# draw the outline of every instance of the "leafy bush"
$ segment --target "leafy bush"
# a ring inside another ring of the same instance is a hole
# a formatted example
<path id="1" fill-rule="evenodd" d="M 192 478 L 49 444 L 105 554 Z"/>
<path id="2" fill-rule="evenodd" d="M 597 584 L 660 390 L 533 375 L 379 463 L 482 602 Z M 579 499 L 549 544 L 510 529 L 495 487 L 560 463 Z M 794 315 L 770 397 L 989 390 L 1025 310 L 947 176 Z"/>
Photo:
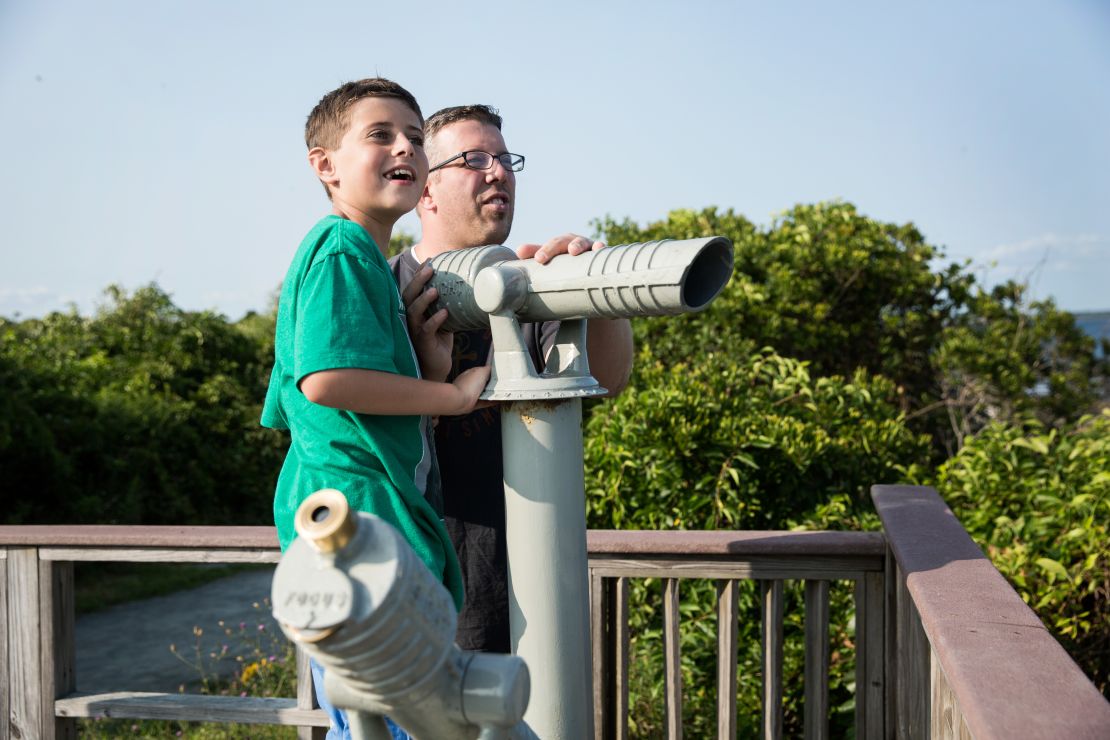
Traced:
<path id="1" fill-rule="evenodd" d="M 663 364 L 648 345 L 639 352 L 637 382 L 590 419 L 586 427 L 587 513 L 590 526 L 599 528 L 768 529 L 797 525 L 840 494 L 855 508 L 868 508 L 867 491 L 873 483 L 902 481 L 905 467 L 927 460 L 928 440 L 908 430 L 896 407 L 896 389 L 891 381 L 859 371 L 851 381 L 838 377 L 812 378 L 804 363 L 765 350 L 743 357 L 708 354 L 691 363 Z"/>
<path id="2" fill-rule="evenodd" d="M 272 340 L 259 340 L 258 317 L 245 332 L 216 314 L 182 311 L 153 285 L 129 295 L 118 289 L 109 289 L 109 303 L 92 318 L 60 313 L 19 323 L 0 320 L 0 380 L 7 390 L 0 401 L 0 462 L 9 490 L 22 491 L 5 508 L 5 523 L 263 524 L 271 522 L 270 501 L 286 443 L 281 435 L 259 427 L 258 419 L 272 357 Z"/>
<path id="3" fill-rule="evenodd" d="M 903 467 L 928 458 L 928 439 L 907 429 L 895 405 L 896 391 L 892 382 L 858 371 L 853 379 L 811 377 L 806 364 L 765 350 L 746 356 L 706 355 L 688 364 L 653 361 L 653 347 L 642 347 L 636 385 L 592 414 L 586 426 L 585 451 L 588 521 L 595 528 L 690 529 L 874 528 L 878 522 L 865 497 L 870 484 L 904 480 Z M 681 622 L 682 671 L 686 689 L 684 727 L 692 737 L 714 735 L 716 651 L 715 586 L 710 581 L 682 581 Z M 662 728 L 662 664 L 661 599 L 658 582 L 635 580 L 630 589 L 632 719 L 636 736 L 654 737 Z M 740 641 L 738 701 L 742 736 L 758 734 L 760 703 L 759 584 L 743 583 L 740 592 Z M 831 703 L 837 735 L 852 725 L 854 662 L 850 588 L 833 588 L 831 606 Z M 784 676 L 786 733 L 801 734 L 801 696 L 804 657 L 801 584 L 789 584 L 786 590 Z"/>
<path id="4" fill-rule="evenodd" d="M 661 359 L 672 362 L 722 352 L 741 357 L 744 345 L 773 348 L 780 355 L 807 361 L 814 376 L 852 376 L 859 368 L 894 380 L 898 404 L 914 428 L 934 437 L 934 463 L 953 455 L 963 440 L 991 420 L 1019 418 L 1018 411 L 1031 410 L 1047 423 L 1065 423 L 1107 402 L 1110 358 L 1097 356 L 1095 343 L 1079 330 L 1072 315 L 1055 308 L 1051 301 L 1027 304 L 1022 287 L 1010 283 L 990 291 L 982 290 L 965 264 L 940 265 L 945 255 L 930 244 L 913 224 L 887 224 L 864 216 L 850 203 L 835 202 L 794 206 L 763 230 L 729 209 L 673 210 L 665 219 L 645 225 L 605 218 L 594 223 L 600 235 L 613 244 L 668 238 L 681 239 L 723 234 L 735 243 L 734 276 L 720 297 L 703 312 L 681 320 L 662 318 L 635 322 L 636 344 L 652 343 Z"/>
<path id="5" fill-rule="evenodd" d="M 1110 409 L 1060 429 L 1051 429 L 1033 420 L 1017 427 L 993 423 L 972 439 L 938 472 L 937 487 L 960 521 L 1004 575 L 1105 694 L 1110 688 Z"/>

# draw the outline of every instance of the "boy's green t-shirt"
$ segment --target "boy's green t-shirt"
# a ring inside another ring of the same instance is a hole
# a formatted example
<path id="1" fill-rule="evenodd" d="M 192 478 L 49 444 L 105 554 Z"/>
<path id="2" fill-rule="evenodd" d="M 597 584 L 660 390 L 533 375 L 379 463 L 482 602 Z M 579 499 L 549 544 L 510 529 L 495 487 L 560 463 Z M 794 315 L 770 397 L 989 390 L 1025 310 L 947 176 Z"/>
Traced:
<path id="1" fill-rule="evenodd" d="M 326 407 L 308 401 L 297 386 L 309 374 L 327 369 L 358 368 L 419 377 L 418 364 L 407 332 L 404 306 L 391 271 L 371 236 L 360 225 L 334 215 L 320 220 L 301 243 L 282 285 L 275 336 L 275 361 L 261 417 L 263 426 L 291 431 L 291 444 L 277 483 L 273 512 L 283 552 L 294 538 L 293 519 L 298 506 L 312 493 L 325 487 L 343 491 L 353 509 L 378 515 L 398 529 L 426 565 L 448 587 L 460 607 L 463 594 L 459 566 L 445 526 L 423 495 L 433 456 L 426 443 L 425 417 L 369 415 Z"/>

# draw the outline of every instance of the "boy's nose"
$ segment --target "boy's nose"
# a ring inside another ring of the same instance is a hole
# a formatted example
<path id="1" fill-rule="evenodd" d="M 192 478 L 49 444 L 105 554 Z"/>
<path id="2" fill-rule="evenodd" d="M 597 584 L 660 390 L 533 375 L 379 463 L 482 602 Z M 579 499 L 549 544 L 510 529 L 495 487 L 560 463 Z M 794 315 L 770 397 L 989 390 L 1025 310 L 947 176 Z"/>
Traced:
<path id="1" fill-rule="evenodd" d="M 398 133 L 395 142 L 394 150 L 395 154 L 406 154 L 411 156 L 415 154 L 415 146 L 405 133 Z"/>

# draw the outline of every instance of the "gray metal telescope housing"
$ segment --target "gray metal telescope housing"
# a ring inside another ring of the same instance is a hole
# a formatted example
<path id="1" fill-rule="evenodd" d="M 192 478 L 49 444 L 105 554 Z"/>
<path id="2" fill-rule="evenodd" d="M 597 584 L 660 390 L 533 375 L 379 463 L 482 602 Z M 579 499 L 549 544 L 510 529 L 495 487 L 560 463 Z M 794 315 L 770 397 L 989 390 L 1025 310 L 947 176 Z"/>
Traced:
<path id="1" fill-rule="evenodd" d="M 593 737 L 588 571 L 586 541 L 581 398 L 606 393 L 591 375 L 587 356 L 586 325 L 589 318 L 626 318 L 684 313 L 702 310 L 720 293 L 732 275 L 732 243 L 721 236 L 700 239 L 659 241 L 611 247 L 577 256 L 562 255 L 541 266 L 533 260 L 517 260 L 513 250 L 500 246 L 451 251 L 434 258 L 432 284 L 440 293 L 435 309 L 448 308 L 448 331 L 490 327 L 493 338 L 493 373 L 483 398 L 510 401 L 501 405 L 501 436 L 504 466 L 506 533 L 508 560 L 510 639 L 513 652 L 527 661 L 533 696 L 524 716 L 529 726 L 545 740 L 578 740 Z M 561 326 L 541 372 L 537 372 L 523 339 L 520 323 L 559 319 Z"/>
<path id="2" fill-rule="evenodd" d="M 732 274 L 733 251 L 731 242 L 723 236 L 683 240 L 665 240 L 616 246 L 578 256 L 561 255 L 543 266 L 532 260 L 518 260 L 511 249 L 498 245 L 447 252 L 434 258 L 432 284 L 440 293 L 433 310 L 449 309 L 445 330 L 455 331 L 491 326 L 495 354 L 491 381 L 482 397 L 495 400 L 553 399 L 599 395 L 606 392 L 590 375 L 585 350 L 585 319 L 656 316 L 694 312 L 706 307 L 726 285 Z M 538 373 L 526 349 L 518 323 L 557 320 L 564 322 L 544 370 Z"/>
<path id="3" fill-rule="evenodd" d="M 298 536 L 284 553 L 274 575 L 272 587 L 273 614 L 285 634 L 325 668 L 324 690 L 333 705 L 346 710 L 354 740 L 390 740 L 385 715 L 417 738 L 504 740 L 533 740 L 536 736 L 522 720 L 529 700 L 530 683 L 527 665 L 517 656 L 463 652 L 454 644 L 457 615 L 450 595 L 393 527 L 372 514 L 353 512 L 341 492 L 327 488 L 308 497 L 294 516 Z"/>

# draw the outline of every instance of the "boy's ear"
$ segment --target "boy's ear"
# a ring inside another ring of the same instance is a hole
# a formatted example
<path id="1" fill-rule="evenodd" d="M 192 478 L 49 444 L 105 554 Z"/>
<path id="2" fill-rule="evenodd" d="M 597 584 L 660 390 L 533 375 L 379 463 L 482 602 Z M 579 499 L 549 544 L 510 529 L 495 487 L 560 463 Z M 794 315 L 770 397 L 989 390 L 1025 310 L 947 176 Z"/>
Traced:
<path id="1" fill-rule="evenodd" d="M 308 151 L 308 160 L 310 165 L 320 180 L 327 185 L 334 186 L 338 184 L 338 177 L 328 151 L 322 147 L 315 147 Z"/>

